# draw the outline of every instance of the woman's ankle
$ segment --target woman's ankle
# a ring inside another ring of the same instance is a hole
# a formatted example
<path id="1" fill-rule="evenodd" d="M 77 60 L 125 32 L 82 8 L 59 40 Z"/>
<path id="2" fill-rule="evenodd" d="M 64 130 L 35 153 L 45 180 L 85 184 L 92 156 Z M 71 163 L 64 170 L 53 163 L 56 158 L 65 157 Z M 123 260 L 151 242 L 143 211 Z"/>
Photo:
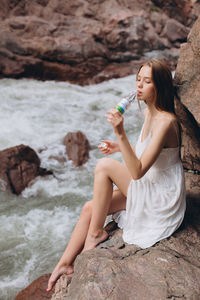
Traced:
<path id="1" fill-rule="evenodd" d="M 102 230 L 93 232 L 92 233 L 88 233 L 88 235 L 86 239 L 84 247 L 82 252 L 85 252 L 86 250 L 90 250 L 95 248 L 98 244 L 104 241 L 108 238 L 108 234 L 103 228 Z"/>
<path id="2" fill-rule="evenodd" d="M 103 229 L 97 229 L 95 230 L 90 230 L 88 233 L 89 236 L 95 239 L 100 237 L 103 233 L 105 230 Z"/>

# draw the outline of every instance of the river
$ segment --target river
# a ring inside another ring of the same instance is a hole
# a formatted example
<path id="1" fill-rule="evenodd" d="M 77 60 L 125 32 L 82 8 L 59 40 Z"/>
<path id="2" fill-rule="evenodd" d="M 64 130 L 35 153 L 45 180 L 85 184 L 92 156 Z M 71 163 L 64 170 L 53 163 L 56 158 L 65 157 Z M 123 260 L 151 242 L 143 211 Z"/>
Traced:
<path id="1" fill-rule="evenodd" d="M 79 214 L 82 206 L 87 200 L 92 198 L 93 172 L 97 160 L 103 157 L 97 147 L 101 139 L 115 139 L 114 132 L 104 116 L 107 110 L 117 104 L 122 97 L 135 89 L 135 74 L 121 79 L 113 79 L 96 85 L 80 86 L 64 82 L 27 80 L 1 79 L 0 84 L 1 97 L 0 104 L 0 150 L 21 144 L 29 145 L 37 152 L 41 160 L 41 166 L 53 171 L 54 175 L 43 178 L 37 178 L 30 187 L 26 188 L 19 197 L 4 191 L 1 182 L 0 201 L 0 300 L 13 300 L 18 292 L 38 277 L 46 273 L 50 273 L 63 252 Z M 63 139 L 69 131 L 78 131 L 80 129 L 87 137 L 91 146 L 90 157 L 88 162 L 80 168 L 75 167 L 66 157 Z M 132 145 L 136 142 L 143 119 L 136 101 L 125 114 L 125 128 Z M 123 161 L 118 153 L 111 157 Z"/>

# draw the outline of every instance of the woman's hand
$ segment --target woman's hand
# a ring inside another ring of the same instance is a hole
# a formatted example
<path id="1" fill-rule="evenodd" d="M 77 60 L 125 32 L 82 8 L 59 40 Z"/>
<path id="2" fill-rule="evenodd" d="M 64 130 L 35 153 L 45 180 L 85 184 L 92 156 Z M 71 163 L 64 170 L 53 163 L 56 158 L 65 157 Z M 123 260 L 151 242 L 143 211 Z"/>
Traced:
<path id="1" fill-rule="evenodd" d="M 101 150 L 102 153 L 106 155 L 110 155 L 116 153 L 116 152 L 120 152 L 120 149 L 118 143 L 116 142 L 105 140 L 101 140 L 101 144 L 97 147 Z"/>
<path id="2" fill-rule="evenodd" d="M 123 130 L 123 121 L 124 119 L 122 115 L 117 109 L 113 108 L 114 109 L 109 110 L 107 114 L 106 115 L 108 122 L 113 126 L 114 130 L 115 133 L 118 134 L 122 134 Z"/>

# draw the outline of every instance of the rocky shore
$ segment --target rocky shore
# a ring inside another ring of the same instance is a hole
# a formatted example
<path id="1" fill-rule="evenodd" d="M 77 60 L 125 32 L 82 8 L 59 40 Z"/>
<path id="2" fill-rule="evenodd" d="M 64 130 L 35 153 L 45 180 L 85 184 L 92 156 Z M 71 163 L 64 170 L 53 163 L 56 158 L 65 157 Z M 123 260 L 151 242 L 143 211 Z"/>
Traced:
<path id="1" fill-rule="evenodd" d="M 164 58 L 174 71 L 179 55 L 180 46 L 186 39 L 190 29 L 200 12 L 200 5 L 198 0 L 177 0 L 173 1 L 153 0 L 142 1 L 132 0 L 87 1 L 83 0 L 34 0 L 16 0 L 12 1 L 2 0 L 0 4 L 0 78 L 8 77 L 17 78 L 27 77 L 43 80 L 61 80 L 81 84 L 96 83 L 110 78 L 126 76 L 135 72 L 141 62 L 151 57 L 157 57 Z"/>

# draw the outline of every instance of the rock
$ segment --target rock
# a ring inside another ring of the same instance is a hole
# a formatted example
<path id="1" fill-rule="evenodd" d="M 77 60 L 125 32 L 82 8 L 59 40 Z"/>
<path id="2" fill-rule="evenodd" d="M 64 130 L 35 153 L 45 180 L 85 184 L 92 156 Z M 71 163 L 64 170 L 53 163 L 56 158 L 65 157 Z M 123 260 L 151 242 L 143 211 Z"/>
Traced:
<path id="1" fill-rule="evenodd" d="M 90 145 L 88 140 L 84 134 L 80 131 L 76 131 L 78 132 L 69 132 L 64 139 L 64 143 L 66 147 L 66 150 L 69 160 L 72 160 L 75 166 L 80 166 L 84 164 L 84 163 L 88 161 L 89 155 Z"/>
<path id="2" fill-rule="evenodd" d="M 1 187 L 5 190 L 9 190 L 18 195 L 28 186 L 30 182 L 38 176 L 50 175 L 52 172 L 42 168 L 40 168 L 40 160 L 35 151 L 28 146 L 22 145 L 17 146 L 0 151 L 0 173 Z"/>
<path id="3" fill-rule="evenodd" d="M 182 140 L 183 144 L 182 151 L 182 158 L 185 169 L 192 170 L 196 172 L 200 172 L 200 130 L 199 126 L 200 122 L 200 105 L 199 101 L 200 97 L 200 54 L 199 50 L 200 40 L 200 16 L 195 23 L 188 36 L 188 41 L 181 46 L 181 50 L 175 75 L 175 84 L 177 89 L 176 110 L 178 116 L 181 122 L 183 130 Z"/>
<path id="4" fill-rule="evenodd" d="M 73 0 L 13 1 L 8 1 L 2 0 L 0 4 L 0 78 L 7 77 L 19 78 L 24 77 L 29 77 L 44 80 L 58 80 L 69 81 L 73 83 L 88 84 L 115 77 L 126 76 L 135 72 L 138 61 L 142 62 L 153 55 L 168 60 L 172 69 L 176 66 L 178 55 L 174 49 L 179 49 L 180 42 L 184 41 L 188 29 L 197 17 L 199 3 L 192 1 L 176 1 L 175 6 L 173 1 L 154 1 L 155 5 L 149 0 L 137 2 L 137 0 L 123 1 L 112 0 L 108 1 L 91 1 L 77 0 L 75 4 Z"/>
<path id="5" fill-rule="evenodd" d="M 180 55 L 175 74 L 175 83 L 178 89 L 178 94 L 181 99 L 181 101 L 190 111 L 193 115 L 197 122 L 200 123 L 200 109 L 199 111 L 200 106 L 199 102 L 200 94 L 200 54 L 199 50 L 200 38 L 200 17 L 199 17 L 192 28 L 188 36 L 187 43 L 181 44 Z"/>
<path id="6" fill-rule="evenodd" d="M 164 11 L 170 18 L 174 18 L 174 19 L 187 26 L 192 24 L 195 18 L 194 17 L 195 3 L 199 1 L 177 0 L 152 0 L 153 3 L 158 7 Z M 196 15 L 198 16 L 198 12 Z M 192 12 L 193 10 L 193 14 Z"/>
<path id="7" fill-rule="evenodd" d="M 47 285 L 48 280 L 50 276 L 50 274 L 46 274 L 41 276 L 35 280 L 27 287 L 23 290 L 19 292 L 15 299 L 16 300 L 38 300 L 51 299 L 53 292 L 54 294 L 54 289 L 51 291 L 47 293 L 46 291 Z"/>
<path id="8" fill-rule="evenodd" d="M 187 193 L 189 198 L 193 199 L 200 199 L 200 174 L 195 174 L 192 172 L 185 172 L 185 177 L 186 187 Z"/>
<path id="9" fill-rule="evenodd" d="M 122 230 L 116 229 L 114 221 L 108 225 L 107 229 L 110 233 L 110 239 L 100 245 L 95 249 L 84 253 L 78 256 L 75 262 L 75 272 L 71 278 L 64 274 L 56 285 L 55 292 L 51 299 L 54 300 L 59 299 L 88 300 L 96 299 L 100 300 L 109 299 L 122 300 L 120 299 L 133 300 L 153 300 L 157 299 L 161 300 L 170 299 L 193 299 L 198 300 L 200 293 L 200 284 L 198 279 L 200 275 L 200 261 L 199 257 L 200 249 L 200 238 L 198 234 L 200 227 L 200 208 L 199 203 L 193 202 L 193 206 L 190 209 L 185 220 L 185 224 L 175 233 L 170 238 L 162 240 L 152 247 L 143 250 L 136 246 L 124 243 L 122 239 Z"/>
<path id="10" fill-rule="evenodd" d="M 173 19 L 168 19 L 162 33 L 162 36 L 166 37 L 169 41 L 174 42 L 178 41 L 181 42 L 186 41 L 188 33 L 189 33 L 189 28 L 186 27 L 180 23 Z"/>

